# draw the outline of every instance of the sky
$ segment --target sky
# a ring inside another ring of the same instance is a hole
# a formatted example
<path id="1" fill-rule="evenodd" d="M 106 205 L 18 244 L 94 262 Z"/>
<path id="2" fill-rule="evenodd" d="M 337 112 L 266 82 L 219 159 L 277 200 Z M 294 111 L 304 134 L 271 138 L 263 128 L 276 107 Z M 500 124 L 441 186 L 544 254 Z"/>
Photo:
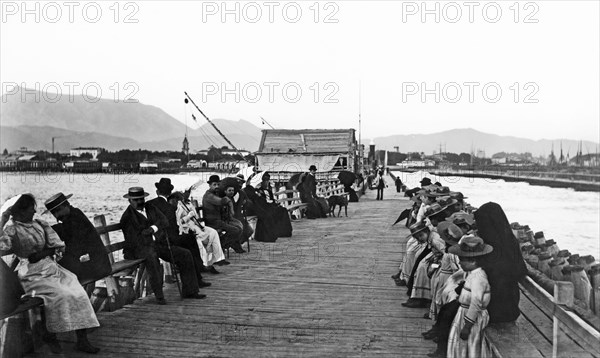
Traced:
<path id="1" fill-rule="evenodd" d="M 197 112 L 183 101 L 186 90 L 209 118 L 243 119 L 263 128 L 261 117 L 276 128 L 360 128 L 362 138 L 402 134 L 426 134 L 457 128 L 473 128 L 484 132 L 536 139 L 580 139 L 600 142 L 600 33 L 598 1 L 456 1 L 347 1 L 247 2 L 155 1 L 39 2 L 1 1 L 0 44 L 0 92 L 10 95 L 13 84 L 67 95 L 71 92 L 121 101 L 134 99 L 161 108 L 180 121 L 191 123 L 190 115 Z"/>

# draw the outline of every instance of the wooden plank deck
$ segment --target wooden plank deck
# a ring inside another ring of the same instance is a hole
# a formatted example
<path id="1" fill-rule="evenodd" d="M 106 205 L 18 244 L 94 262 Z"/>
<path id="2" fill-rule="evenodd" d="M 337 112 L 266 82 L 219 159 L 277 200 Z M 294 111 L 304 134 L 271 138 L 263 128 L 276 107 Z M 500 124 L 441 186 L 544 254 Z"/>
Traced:
<path id="1" fill-rule="evenodd" d="M 391 187 L 385 191 L 385 201 L 375 201 L 375 191 L 370 191 L 357 203 L 350 203 L 347 217 L 295 221 L 293 238 L 280 239 L 275 243 L 253 243 L 250 253 L 230 256 L 231 265 L 220 268 L 222 274 L 203 276 L 214 285 L 201 291 L 209 296 L 203 300 L 179 300 L 175 285 L 166 285 L 167 306 L 155 305 L 153 297 L 140 300 L 115 312 L 102 312 L 97 315 L 102 326 L 90 334 L 90 341 L 101 348 L 99 357 L 153 356 L 157 357 L 208 356 L 235 357 L 260 356 L 365 356 L 377 354 L 422 357 L 436 349 L 434 344 L 421 338 L 421 332 L 430 328 L 431 321 L 421 318 L 426 309 L 408 309 L 399 305 L 407 299 L 405 289 L 395 286 L 390 277 L 397 269 L 408 230 L 402 225 L 391 226 L 401 209 L 410 204 Z M 64 342 L 64 356 L 77 356 L 70 343 Z M 50 354 L 44 345 L 35 356 Z"/>
<path id="2" fill-rule="evenodd" d="M 241 255 L 231 253 L 231 265 L 219 268 L 222 274 L 203 276 L 214 285 L 201 291 L 209 296 L 204 300 L 179 300 L 176 285 L 168 284 L 165 289 L 168 306 L 155 305 L 153 297 L 142 299 L 115 312 L 102 312 L 97 315 L 102 326 L 90 334 L 90 341 L 102 349 L 97 357 L 286 357 L 365 356 L 424 357 L 435 350 L 434 342 L 423 339 L 420 333 L 430 328 L 432 321 L 421 318 L 427 309 L 409 309 L 400 305 L 407 300 L 405 288 L 395 286 L 389 275 L 396 273 L 405 247 L 408 231 L 404 225 L 391 226 L 400 212 L 411 203 L 391 186 L 385 192 L 385 201 L 375 201 L 375 191 L 369 191 L 356 203 L 350 203 L 347 217 L 293 221 L 294 237 L 281 239 L 274 243 L 252 243 L 251 252 Z M 546 357 L 551 356 L 551 348 L 544 334 L 547 327 L 526 327 L 528 340 Z M 81 357 L 72 347 L 75 336 L 60 337 L 72 342 L 63 342 L 64 357 Z M 47 347 L 42 345 L 33 357 L 52 356 Z M 531 303 L 524 299 L 522 310 L 531 310 Z M 531 315 L 522 322 L 531 324 Z"/>

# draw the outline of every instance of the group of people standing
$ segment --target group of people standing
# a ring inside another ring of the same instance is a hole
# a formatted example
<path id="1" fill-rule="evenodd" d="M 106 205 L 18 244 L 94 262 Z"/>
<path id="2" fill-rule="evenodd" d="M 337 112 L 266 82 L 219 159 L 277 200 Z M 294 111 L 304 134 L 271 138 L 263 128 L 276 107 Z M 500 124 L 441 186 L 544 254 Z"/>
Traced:
<path id="1" fill-rule="evenodd" d="M 427 308 L 424 318 L 431 319 L 434 323 L 429 331 L 423 333 L 424 339 L 434 339 L 437 343 L 437 350 L 428 356 L 435 357 L 484 357 L 490 353 L 482 337 L 484 328 L 490 323 L 515 321 L 519 315 L 519 293 L 518 282 L 527 272 L 520 248 L 504 212 L 498 204 L 489 202 L 476 209 L 465 203 L 463 193 L 453 192 L 447 187 L 432 184 L 430 178 L 422 178 L 420 187 L 406 192 L 414 204 L 406 222 L 411 232 L 406 245 L 406 252 L 397 274 L 392 276 L 398 286 L 406 286 L 409 299 L 401 305 L 411 308 Z"/>
<path id="2" fill-rule="evenodd" d="M 219 273 L 215 266 L 230 265 L 225 258 L 223 249 L 230 248 L 239 253 L 245 253 L 242 244 L 254 234 L 258 241 L 274 241 L 279 237 L 289 237 L 293 233 L 287 210 L 279 205 L 273 196 L 268 173 L 261 173 L 258 177 L 244 180 L 243 176 L 221 179 L 215 174 L 208 179 L 209 188 L 202 198 L 202 211 L 191 204 L 190 193 L 193 187 L 184 192 L 173 192 L 174 187 L 169 178 L 162 178 L 155 184 L 157 197 L 146 202 L 149 195 L 142 187 L 131 187 L 123 197 L 130 203 L 121 216 L 120 223 L 124 238 L 124 259 L 143 259 L 157 304 L 166 305 L 163 289 L 163 278 L 159 259 L 176 264 L 180 275 L 182 298 L 203 299 L 207 296 L 199 291 L 212 284 L 203 280 L 202 272 Z M 100 350 L 87 340 L 87 329 L 100 326 L 89 298 L 94 287 L 93 283 L 84 288 L 80 283 L 102 279 L 111 273 L 112 269 L 103 243 L 96 229 L 83 212 L 69 203 L 72 194 L 57 193 L 45 201 L 46 211 L 56 217 L 57 223 L 52 226 L 36 214 L 37 202 L 33 194 L 25 193 L 11 199 L 12 203 L 2 214 L 0 221 L 0 256 L 14 254 L 17 259 L 15 284 L 19 288 L 11 291 L 5 284 L 5 275 L 14 275 L 2 259 L 3 291 L 17 293 L 12 299 L 17 303 L 21 295 L 41 297 L 44 302 L 44 339 L 53 353 L 63 352 L 55 333 L 75 331 L 77 336 L 76 349 L 86 353 L 96 353 Z M 246 219 L 250 215 L 257 215 L 256 233 Z M 8 308 L 8 302 L 2 302 L 2 310 L 7 306 L 6 314 L 15 307 Z"/>

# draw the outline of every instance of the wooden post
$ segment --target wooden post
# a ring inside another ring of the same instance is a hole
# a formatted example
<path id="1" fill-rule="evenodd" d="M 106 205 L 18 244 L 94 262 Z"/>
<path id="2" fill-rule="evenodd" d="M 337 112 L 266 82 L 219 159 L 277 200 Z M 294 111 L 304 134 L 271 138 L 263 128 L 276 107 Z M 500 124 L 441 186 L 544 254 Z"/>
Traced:
<path id="1" fill-rule="evenodd" d="M 584 271 L 582 266 L 576 265 L 571 265 L 571 275 L 570 279 L 574 286 L 574 294 L 577 299 L 581 300 L 584 305 L 584 308 L 590 308 L 590 294 L 592 290 L 592 287 L 585 271 Z"/>
<path id="2" fill-rule="evenodd" d="M 109 308 L 115 303 L 117 302 L 117 297 L 119 294 L 119 287 L 117 282 L 115 278 L 111 276 L 105 278 L 107 294 L 110 303 Z M 98 215 L 94 217 L 94 224 L 96 227 L 105 228 L 106 226 L 106 220 L 104 215 Z M 101 233 L 100 237 L 104 245 L 107 246 L 111 244 L 109 234 L 110 233 L 106 232 L 102 234 Z M 111 265 L 115 262 L 113 253 L 112 252 L 108 254 L 109 261 Z"/>
<path id="3" fill-rule="evenodd" d="M 555 282 L 554 291 L 554 305 L 565 305 L 568 307 L 572 307 L 574 303 L 574 288 L 572 282 Z M 558 356 L 559 322 L 558 318 L 553 314 L 553 343 L 552 357 L 555 358 Z"/>
<path id="4" fill-rule="evenodd" d="M 596 264 L 591 267 L 589 274 L 592 286 L 592 309 L 596 316 L 600 317 L 600 264 Z"/>

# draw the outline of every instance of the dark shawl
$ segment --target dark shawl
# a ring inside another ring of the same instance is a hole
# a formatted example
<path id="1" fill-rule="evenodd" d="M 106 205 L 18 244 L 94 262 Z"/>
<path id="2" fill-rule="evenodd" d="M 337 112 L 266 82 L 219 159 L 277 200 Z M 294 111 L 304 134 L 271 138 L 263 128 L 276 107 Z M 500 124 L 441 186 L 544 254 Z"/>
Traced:
<path id="1" fill-rule="evenodd" d="M 486 271 L 491 288 L 491 299 L 487 308 L 490 318 L 490 322 L 510 322 L 516 320 L 519 315 L 519 301 L 520 297 L 518 281 L 526 275 L 527 271 L 518 242 L 513 233 L 508 220 L 500 205 L 490 202 L 481 206 L 474 214 L 479 234 L 483 240 L 494 248 L 493 252 L 482 259 L 482 268 Z"/>

